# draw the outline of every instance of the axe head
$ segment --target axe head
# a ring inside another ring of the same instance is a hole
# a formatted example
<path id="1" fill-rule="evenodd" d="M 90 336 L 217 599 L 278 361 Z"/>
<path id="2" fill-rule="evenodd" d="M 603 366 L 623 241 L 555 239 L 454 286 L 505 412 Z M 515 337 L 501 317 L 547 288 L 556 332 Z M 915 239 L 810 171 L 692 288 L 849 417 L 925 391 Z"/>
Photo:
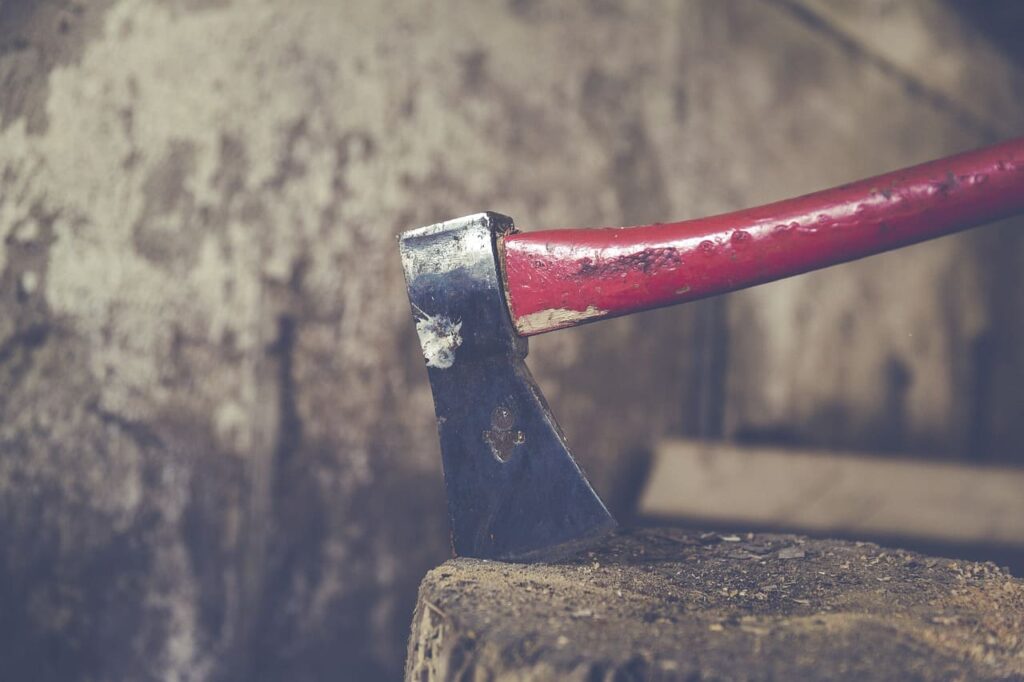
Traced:
<path id="1" fill-rule="evenodd" d="M 527 341 L 515 333 L 505 300 L 498 254 L 498 238 L 515 230 L 511 218 L 493 213 L 482 213 L 406 232 L 398 238 L 417 333 L 423 350 L 434 400 L 444 468 L 453 547 L 456 555 L 511 561 L 543 561 L 565 557 L 614 529 L 615 522 L 571 456 L 562 433 L 525 364 Z"/>

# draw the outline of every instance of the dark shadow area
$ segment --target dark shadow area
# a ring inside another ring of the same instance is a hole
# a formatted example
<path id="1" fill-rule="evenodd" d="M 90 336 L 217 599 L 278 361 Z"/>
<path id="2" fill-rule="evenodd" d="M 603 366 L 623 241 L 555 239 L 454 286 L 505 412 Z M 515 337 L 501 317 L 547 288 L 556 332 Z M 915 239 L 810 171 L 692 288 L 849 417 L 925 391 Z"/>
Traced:
<path id="1" fill-rule="evenodd" d="M 1024 29 L 1024 4 L 1018 0 L 989 0 L 982 2 L 975 0 L 947 0 L 950 6 L 962 15 L 964 19 L 974 25 L 990 39 L 991 43 L 1016 62 L 1024 65 L 1024 39 L 1021 34 Z"/>

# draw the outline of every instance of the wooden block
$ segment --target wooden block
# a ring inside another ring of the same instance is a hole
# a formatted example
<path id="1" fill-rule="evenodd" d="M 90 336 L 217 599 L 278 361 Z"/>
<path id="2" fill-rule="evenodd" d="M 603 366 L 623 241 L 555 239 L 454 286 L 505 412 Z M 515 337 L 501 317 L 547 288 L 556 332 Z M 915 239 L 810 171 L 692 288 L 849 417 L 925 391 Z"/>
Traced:
<path id="1" fill-rule="evenodd" d="M 663 442 L 656 450 L 652 472 L 640 504 L 641 514 L 665 517 L 682 517 L 706 522 L 752 524 L 820 532 L 842 532 L 846 534 L 899 536 L 950 542 L 983 542 L 1024 547 L 1024 469 L 971 466 L 920 460 L 898 460 L 860 455 L 741 447 L 733 444 L 675 440 Z"/>
<path id="2" fill-rule="evenodd" d="M 598 550 L 558 565 L 517 565 L 466 559 L 452 560 L 430 572 L 421 584 L 406 667 L 406 680 L 550 680 L 843 679 L 876 680 L 1002 679 L 1024 675 L 1024 584 L 990 564 L 961 563 L 863 543 L 813 540 L 793 535 L 722 535 L 689 533 L 676 529 L 646 529 L 618 535 Z"/>

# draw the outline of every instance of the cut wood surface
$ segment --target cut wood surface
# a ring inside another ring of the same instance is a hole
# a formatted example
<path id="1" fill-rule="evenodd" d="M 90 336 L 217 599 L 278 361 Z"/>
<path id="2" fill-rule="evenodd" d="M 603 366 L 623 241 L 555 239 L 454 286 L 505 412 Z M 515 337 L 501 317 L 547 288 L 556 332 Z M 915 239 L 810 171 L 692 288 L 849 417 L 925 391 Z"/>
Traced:
<path id="1" fill-rule="evenodd" d="M 467 559 L 452 560 L 431 571 L 421 584 L 406 666 L 406 680 L 743 680 L 836 679 L 883 680 L 1020 679 L 1024 671 L 1024 583 L 993 565 L 938 559 L 866 543 L 808 539 L 800 536 L 756 534 L 723 535 L 668 529 L 646 529 L 618 534 L 600 548 L 558 565 L 518 565 Z"/>

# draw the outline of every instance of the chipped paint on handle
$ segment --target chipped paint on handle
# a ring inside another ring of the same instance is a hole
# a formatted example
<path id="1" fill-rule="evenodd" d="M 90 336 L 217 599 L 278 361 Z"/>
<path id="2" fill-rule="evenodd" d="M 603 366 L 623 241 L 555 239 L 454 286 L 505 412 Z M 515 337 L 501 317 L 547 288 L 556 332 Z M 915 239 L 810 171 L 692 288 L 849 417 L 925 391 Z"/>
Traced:
<path id="1" fill-rule="evenodd" d="M 502 260 L 507 302 L 518 334 L 527 336 L 643 310 L 708 297 L 851 260 L 969 228 L 1024 211 L 1024 138 L 807 195 L 719 216 L 681 222 L 625 228 L 551 230 L 506 235 L 502 240 Z"/>
<path id="2" fill-rule="evenodd" d="M 558 308 L 542 310 L 524 315 L 516 321 L 517 329 L 519 333 L 527 335 L 577 325 L 589 319 L 594 319 L 608 316 L 608 311 L 599 309 L 592 305 L 581 311 L 564 308 Z"/>

